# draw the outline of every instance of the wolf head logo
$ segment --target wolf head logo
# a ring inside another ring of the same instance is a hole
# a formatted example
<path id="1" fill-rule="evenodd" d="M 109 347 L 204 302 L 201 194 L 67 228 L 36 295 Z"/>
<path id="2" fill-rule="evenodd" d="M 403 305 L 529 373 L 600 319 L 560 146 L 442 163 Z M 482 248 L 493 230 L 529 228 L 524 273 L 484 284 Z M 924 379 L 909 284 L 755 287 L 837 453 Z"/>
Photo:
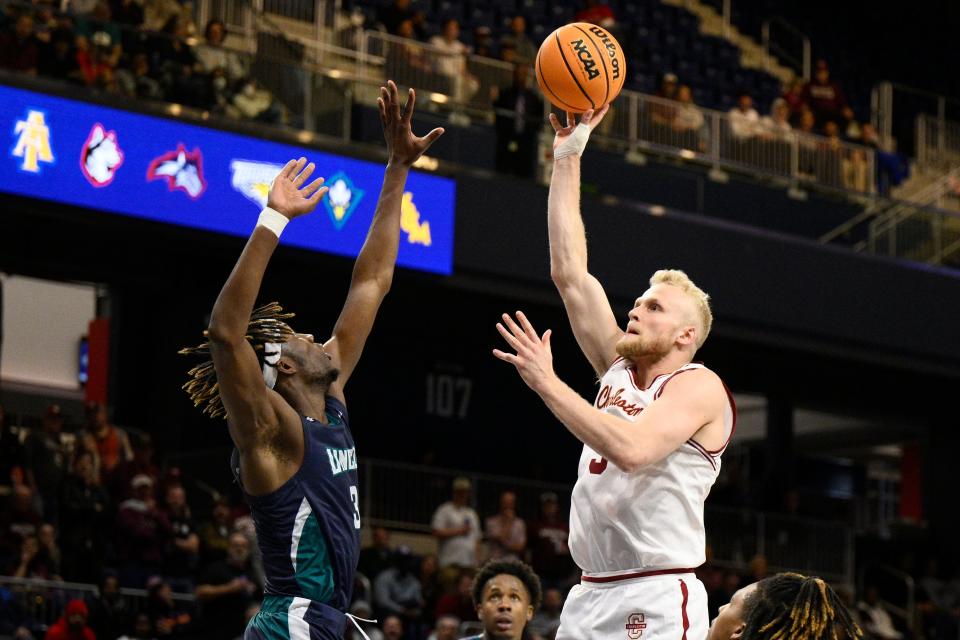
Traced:
<path id="1" fill-rule="evenodd" d="M 84 176 L 95 187 L 103 187 L 109 185 L 114 178 L 116 172 L 123 162 L 123 153 L 118 143 L 115 131 L 106 131 L 101 124 L 97 123 L 93 127 L 84 145 L 81 156 L 81 168 Z"/>

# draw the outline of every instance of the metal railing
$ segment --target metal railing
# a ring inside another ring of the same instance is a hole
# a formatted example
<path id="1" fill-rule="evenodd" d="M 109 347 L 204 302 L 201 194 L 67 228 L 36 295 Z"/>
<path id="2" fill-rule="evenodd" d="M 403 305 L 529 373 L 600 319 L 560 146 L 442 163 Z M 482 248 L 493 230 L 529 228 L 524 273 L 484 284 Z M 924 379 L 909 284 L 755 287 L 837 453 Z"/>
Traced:
<path id="1" fill-rule="evenodd" d="M 916 133 L 916 158 L 919 163 L 931 167 L 955 167 L 960 165 L 960 122 L 948 120 L 942 117 L 925 114 L 918 114 L 915 121 Z"/>
<path id="2" fill-rule="evenodd" d="M 761 29 L 761 39 L 764 53 L 774 57 L 784 62 L 802 76 L 805 81 L 809 81 L 811 74 L 811 43 L 809 38 L 802 32 L 782 18 L 774 18 L 763 22 Z M 801 44 L 799 52 L 794 51 L 797 43 Z M 790 44 L 785 44 L 784 40 L 790 40 Z"/>
<path id="3" fill-rule="evenodd" d="M 744 570 L 752 557 L 758 554 L 766 555 L 771 570 L 791 570 L 819 575 L 828 580 L 853 584 L 853 530 L 845 524 L 728 508 L 708 506 L 705 511 L 707 538 L 716 564 Z M 361 463 L 360 477 L 363 488 L 362 518 L 366 524 L 426 533 L 430 531 L 431 517 L 438 506 L 450 498 L 452 479 L 461 474 L 472 480 L 473 504 L 480 514 L 496 513 L 500 493 L 508 489 L 517 495 L 517 514 L 524 519 L 534 519 L 539 512 L 539 496 L 546 491 L 556 493 L 562 505 L 569 505 L 572 484 L 560 484 L 368 459 Z"/>

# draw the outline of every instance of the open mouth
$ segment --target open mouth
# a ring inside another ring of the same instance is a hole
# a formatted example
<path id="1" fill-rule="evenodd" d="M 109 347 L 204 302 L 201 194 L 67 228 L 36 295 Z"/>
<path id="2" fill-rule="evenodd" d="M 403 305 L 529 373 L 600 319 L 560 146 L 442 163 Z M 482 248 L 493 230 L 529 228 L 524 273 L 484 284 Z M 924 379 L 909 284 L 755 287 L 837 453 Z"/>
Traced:
<path id="1" fill-rule="evenodd" d="M 508 631 L 512 628 L 513 624 L 512 618 L 505 616 L 500 616 L 495 619 L 495 623 L 499 631 Z"/>

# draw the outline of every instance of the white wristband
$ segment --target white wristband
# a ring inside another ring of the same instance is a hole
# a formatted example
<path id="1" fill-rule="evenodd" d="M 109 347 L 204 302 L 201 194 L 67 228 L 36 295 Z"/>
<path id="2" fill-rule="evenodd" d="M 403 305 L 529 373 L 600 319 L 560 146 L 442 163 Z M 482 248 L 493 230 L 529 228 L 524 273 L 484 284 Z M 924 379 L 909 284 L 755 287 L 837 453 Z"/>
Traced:
<path id="1" fill-rule="evenodd" d="M 257 226 L 263 226 L 273 233 L 279 238 L 285 227 L 289 221 L 287 217 L 275 210 L 269 207 L 265 207 L 262 211 L 258 219 Z"/>
<path id="2" fill-rule="evenodd" d="M 554 151 L 554 159 L 555 161 L 567 156 L 574 155 L 581 156 L 585 148 L 590 135 L 591 129 L 588 125 L 581 123 L 574 129 L 573 133 L 564 140 Z"/>

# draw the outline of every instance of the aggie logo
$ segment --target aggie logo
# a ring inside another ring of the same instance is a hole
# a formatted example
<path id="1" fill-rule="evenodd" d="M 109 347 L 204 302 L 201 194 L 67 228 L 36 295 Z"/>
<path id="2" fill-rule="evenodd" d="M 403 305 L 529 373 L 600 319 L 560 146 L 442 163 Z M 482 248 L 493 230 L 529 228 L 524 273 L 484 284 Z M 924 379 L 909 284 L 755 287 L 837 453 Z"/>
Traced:
<path id="1" fill-rule="evenodd" d="M 634 613 L 629 615 L 626 626 L 627 636 L 632 640 L 638 640 L 642 635 L 644 629 L 648 626 L 645 622 L 645 615 L 642 613 Z"/>

